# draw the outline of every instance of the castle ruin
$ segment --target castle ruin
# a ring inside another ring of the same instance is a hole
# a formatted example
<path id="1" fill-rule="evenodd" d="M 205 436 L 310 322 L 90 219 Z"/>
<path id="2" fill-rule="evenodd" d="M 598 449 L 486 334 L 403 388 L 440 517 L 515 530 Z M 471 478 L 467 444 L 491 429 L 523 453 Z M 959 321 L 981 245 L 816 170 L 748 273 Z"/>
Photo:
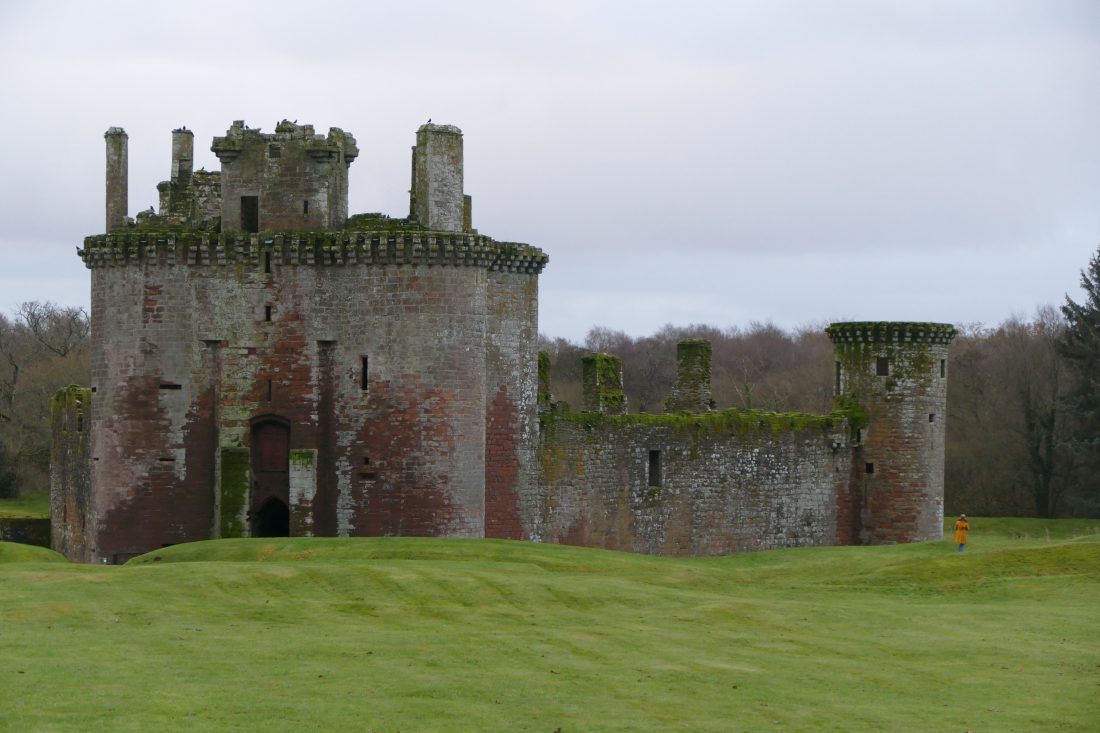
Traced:
<path id="1" fill-rule="evenodd" d="M 679 379 L 664 415 L 629 415 L 622 392 L 621 363 L 613 355 L 593 354 L 583 364 L 585 405 L 578 412 L 551 400 L 545 361 L 537 352 L 537 287 L 548 256 L 534 246 L 493 240 L 472 228 L 471 199 L 464 193 L 462 132 L 452 125 L 422 125 L 415 135 L 408 217 L 348 213 L 348 168 L 359 153 L 353 136 L 335 127 L 322 137 L 309 126 L 284 121 L 268 134 L 238 121 L 212 143 L 221 171 L 193 171 L 193 133 L 173 130 L 170 179 L 158 185 L 159 210 L 127 216 L 127 133 L 115 126 L 107 131 L 106 233 L 86 238 L 80 255 L 92 275 L 91 385 L 64 389 L 54 398 L 52 488 L 53 546 L 72 560 L 114 563 L 174 543 L 225 537 L 411 535 L 529 539 L 662 554 L 712 554 L 777 547 L 914 541 L 941 537 L 947 348 L 955 329 L 943 323 L 836 323 L 828 329 L 835 346 L 837 410 L 825 416 L 714 409 L 710 396 L 709 344 L 686 341 L 678 349 Z"/>

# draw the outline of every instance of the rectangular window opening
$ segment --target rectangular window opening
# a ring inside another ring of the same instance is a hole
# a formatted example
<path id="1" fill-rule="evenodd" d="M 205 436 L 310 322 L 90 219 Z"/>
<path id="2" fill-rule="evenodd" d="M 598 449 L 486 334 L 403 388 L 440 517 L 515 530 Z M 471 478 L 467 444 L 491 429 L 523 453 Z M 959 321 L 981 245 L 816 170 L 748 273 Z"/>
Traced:
<path id="1" fill-rule="evenodd" d="M 865 464 L 865 474 L 874 474 L 874 462 L 869 462 Z"/>
<path id="2" fill-rule="evenodd" d="M 268 402 L 272 401 L 273 395 L 273 379 L 266 379 L 266 399 Z"/>
<path id="3" fill-rule="evenodd" d="M 182 390 L 182 385 L 173 383 L 163 383 L 159 385 L 159 389 L 164 390 Z"/>
<path id="4" fill-rule="evenodd" d="M 856 433 L 856 442 L 858 443 L 862 442 L 862 430 L 857 428 Z"/>
<path id="5" fill-rule="evenodd" d="M 940 377 L 945 379 L 946 375 L 946 359 L 940 359 Z"/>
<path id="6" fill-rule="evenodd" d="M 931 412 L 928 416 L 928 422 L 931 423 L 935 422 L 935 414 Z"/>
<path id="7" fill-rule="evenodd" d="M 272 305 L 265 305 L 264 310 L 265 317 L 264 320 L 268 322 L 272 321 Z"/>
<path id="8" fill-rule="evenodd" d="M 876 372 L 877 376 L 889 376 L 889 359 L 886 357 L 876 357 Z"/>
<path id="9" fill-rule="evenodd" d="M 649 450 L 648 486 L 653 487 L 661 487 L 661 450 Z"/>
<path id="10" fill-rule="evenodd" d="M 308 214 L 309 212 L 309 201 L 304 199 L 303 204 L 303 214 Z"/>
<path id="11" fill-rule="evenodd" d="M 77 432 L 83 432 L 84 422 L 83 415 L 78 415 L 77 420 Z"/>
<path id="12" fill-rule="evenodd" d="M 264 273 L 272 273 L 271 264 L 271 252 L 264 252 Z"/>
<path id="13" fill-rule="evenodd" d="M 171 456 L 162 456 L 158 458 L 158 461 L 163 462 L 175 462 L 175 458 Z"/>
<path id="14" fill-rule="evenodd" d="M 370 460 L 369 456 L 363 456 L 363 464 L 366 465 L 370 465 Z"/>
<path id="15" fill-rule="evenodd" d="M 281 157 L 281 149 L 279 145 L 273 144 L 269 144 L 268 154 L 269 158 L 277 158 Z"/>
<path id="16" fill-rule="evenodd" d="M 842 369 L 840 361 L 835 361 L 835 394 L 839 395 L 841 391 L 841 383 Z"/>
<path id="17" fill-rule="evenodd" d="M 241 208 L 241 228 L 244 232 L 255 233 L 259 231 L 259 217 L 258 196 L 242 196 L 240 204 Z"/>
<path id="18" fill-rule="evenodd" d="M 361 391 L 368 391 L 368 356 L 361 356 Z"/>
<path id="19" fill-rule="evenodd" d="M 376 478 L 376 474 L 372 472 L 365 472 L 360 474 L 360 477 L 364 480 L 373 480 Z"/>

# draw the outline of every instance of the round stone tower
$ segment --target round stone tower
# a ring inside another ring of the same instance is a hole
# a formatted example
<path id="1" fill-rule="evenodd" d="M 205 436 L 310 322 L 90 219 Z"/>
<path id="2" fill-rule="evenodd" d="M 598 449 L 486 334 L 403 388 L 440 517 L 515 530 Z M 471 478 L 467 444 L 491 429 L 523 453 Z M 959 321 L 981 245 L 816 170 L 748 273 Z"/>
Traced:
<path id="1" fill-rule="evenodd" d="M 864 415 L 853 421 L 852 437 L 854 444 L 852 482 L 853 535 L 863 544 L 889 544 L 942 538 L 943 512 L 943 478 L 948 346 L 957 331 L 951 324 L 907 322 L 848 322 L 832 324 L 826 329 L 835 347 L 835 394 Z"/>

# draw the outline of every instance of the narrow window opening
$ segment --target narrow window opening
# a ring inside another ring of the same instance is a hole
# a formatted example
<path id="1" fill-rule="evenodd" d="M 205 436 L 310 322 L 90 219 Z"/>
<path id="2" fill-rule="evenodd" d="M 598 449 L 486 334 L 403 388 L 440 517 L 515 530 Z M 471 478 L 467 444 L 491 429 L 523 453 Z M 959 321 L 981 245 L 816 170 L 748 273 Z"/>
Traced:
<path id="1" fill-rule="evenodd" d="M 77 432 L 83 432 L 84 419 L 82 415 L 78 415 L 77 420 Z"/>
<path id="2" fill-rule="evenodd" d="M 159 389 L 164 390 L 182 390 L 182 384 L 168 383 L 163 383 L 159 385 Z"/>
<path id="3" fill-rule="evenodd" d="M 946 359 L 940 359 L 940 377 L 945 379 L 946 375 Z"/>
<path id="4" fill-rule="evenodd" d="M 259 231 L 259 217 L 258 196 L 241 196 L 241 229 L 246 232 L 254 233 Z"/>
<path id="5" fill-rule="evenodd" d="M 158 461 L 163 462 L 175 462 L 175 458 L 171 456 L 162 456 L 158 458 Z"/>
<path id="6" fill-rule="evenodd" d="M 661 450 L 649 450 L 648 486 L 653 487 L 661 487 Z"/>
<path id="7" fill-rule="evenodd" d="M 266 379 L 266 399 L 268 402 L 272 401 L 273 395 L 273 383 L 272 379 Z"/>
<path id="8" fill-rule="evenodd" d="M 856 433 L 856 442 L 858 443 L 862 442 L 862 430 L 857 428 Z"/>
<path id="9" fill-rule="evenodd" d="M 839 395 L 841 391 L 841 381 L 842 369 L 840 361 L 835 361 L 835 394 Z"/>
<path id="10" fill-rule="evenodd" d="M 370 460 L 369 456 L 364 456 L 363 459 L 363 464 L 366 465 L 370 465 Z"/>
<path id="11" fill-rule="evenodd" d="M 928 416 L 928 422 L 932 424 L 935 420 L 935 414 L 931 412 Z"/>
<path id="12" fill-rule="evenodd" d="M 309 201 L 304 199 L 303 204 L 303 214 L 308 214 L 309 212 Z"/>
<path id="13" fill-rule="evenodd" d="M 865 470 L 866 474 L 874 474 L 874 462 L 869 462 L 865 464 Z"/>
<path id="14" fill-rule="evenodd" d="M 368 356 L 361 356 L 361 390 L 366 391 L 368 390 Z"/>
<path id="15" fill-rule="evenodd" d="M 281 157 L 281 148 L 277 145 L 270 143 L 268 153 L 270 158 L 277 158 Z"/>
<path id="16" fill-rule="evenodd" d="M 264 252 L 264 273 L 271 273 L 271 252 Z"/>
<path id="17" fill-rule="evenodd" d="M 268 322 L 272 321 L 272 305 L 265 305 L 264 312 L 265 316 L 264 320 Z"/>
<path id="18" fill-rule="evenodd" d="M 877 357 L 876 362 L 876 370 L 877 376 L 889 376 L 889 359 L 886 357 Z"/>
<path id="19" fill-rule="evenodd" d="M 93 386 L 91 389 L 92 394 L 93 393 L 97 392 L 97 388 Z"/>

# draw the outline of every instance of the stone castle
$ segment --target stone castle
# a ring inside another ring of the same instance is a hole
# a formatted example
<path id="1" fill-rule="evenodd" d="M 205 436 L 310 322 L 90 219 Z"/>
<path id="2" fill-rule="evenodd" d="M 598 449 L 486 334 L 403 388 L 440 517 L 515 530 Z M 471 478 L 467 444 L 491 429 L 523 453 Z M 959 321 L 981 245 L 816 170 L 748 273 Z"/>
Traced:
<path id="1" fill-rule="evenodd" d="M 225 537 L 414 535 L 527 539 L 660 554 L 713 554 L 792 546 L 900 542 L 937 538 L 942 534 L 944 431 L 949 324 L 841 322 L 827 329 L 835 345 L 837 410 L 827 415 L 779 414 L 711 407 L 709 343 L 686 340 L 678 349 L 679 379 L 664 414 L 627 414 L 618 357 L 594 353 L 583 362 L 584 409 L 553 402 L 548 390 L 548 359 L 537 352 L 537 287 L 548 256 L 534 246 L 493 240 L 472 228 L 471 199 L 463 191 L 463 134 L 454 126 L 425 124 L 416 132 L 408 217 L 348 213 L 348 169 L 359 152 L 352 134 L 283 121 L 267 134 L 238 121 L 212 143 L 221 171 L 194 171 L 192 132 L 173 130 L 170 179 L 158 185 L 160 209 L 127 216 L 127 135 L 120 127 L 107 130 L 106 233 L 86 238 L 79 254 L 91 273 L 91 385 L 64 389 L 53 399 L 52 546 L 73 560 L 116 563 L 174 543 Z"/>

